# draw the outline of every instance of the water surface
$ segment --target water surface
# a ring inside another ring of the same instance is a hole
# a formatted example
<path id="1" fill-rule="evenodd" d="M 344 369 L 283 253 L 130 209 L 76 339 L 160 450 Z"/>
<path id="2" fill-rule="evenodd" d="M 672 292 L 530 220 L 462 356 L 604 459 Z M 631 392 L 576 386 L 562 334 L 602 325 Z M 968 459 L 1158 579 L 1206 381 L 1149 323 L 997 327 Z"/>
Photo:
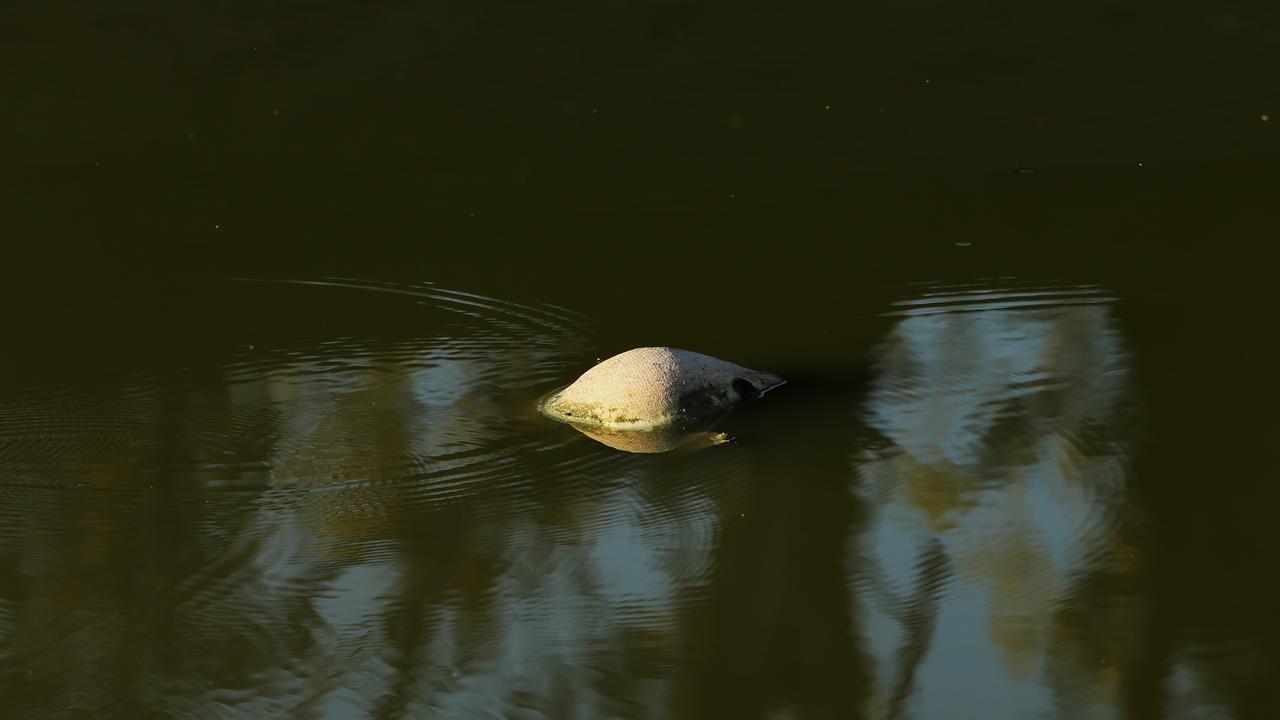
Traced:
<path id="1" fill-rule="evenodd" d="M 16 111 L 1 118 L 9 190 L 0 194 L 0 231 L 9 254 L 0 299 L 0 716 L 20 718 L 1269 718 L 1278 716 L 1274 469 L 1266 454 L 1276 433 L 1274 202 L 1277 176 L 1276 13 L 1269 5 L 1019 8 L 876 4 L 846 8 L 610 5 L 576 10 L 472 4 L 331 3 L 2 10 L 3 80 Z M 789 384 L 720 421 L 737 444 L 656 454 L 623 453 L 538 414 L 537 400 L 609 355 L 640 345 L 674 345 L 783 375 Z"/>

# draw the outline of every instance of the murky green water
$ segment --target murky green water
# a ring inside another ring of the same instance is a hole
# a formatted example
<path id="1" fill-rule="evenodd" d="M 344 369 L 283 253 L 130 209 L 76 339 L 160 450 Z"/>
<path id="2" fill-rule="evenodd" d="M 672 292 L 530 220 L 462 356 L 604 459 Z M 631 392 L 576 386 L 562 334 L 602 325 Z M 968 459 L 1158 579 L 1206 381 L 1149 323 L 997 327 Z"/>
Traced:
<path id="1" fill-rule="evenodd" d="M 8 269 L 0 300 L 0 716 L 19 718 L 1268 718 L 1280 716 L 1275 511 L 1280 492 L 1268 451 L 1280 427 L 1275 361 L 1280 15 L 1270 4 L 1238 2 L 1219 7 L 796 5 L 749 9 L 723 4 L 547 6 L 324 2 L 209 5 L 15 6 L 0 11 L 6 186 L 0 206 Z M 652 455 L 620 452 L 537 414 L 537 400 L 609 355 L 640 345 L 675 345 L 784 375 L 789 384 L 721 422 L 738 444 Z"/>

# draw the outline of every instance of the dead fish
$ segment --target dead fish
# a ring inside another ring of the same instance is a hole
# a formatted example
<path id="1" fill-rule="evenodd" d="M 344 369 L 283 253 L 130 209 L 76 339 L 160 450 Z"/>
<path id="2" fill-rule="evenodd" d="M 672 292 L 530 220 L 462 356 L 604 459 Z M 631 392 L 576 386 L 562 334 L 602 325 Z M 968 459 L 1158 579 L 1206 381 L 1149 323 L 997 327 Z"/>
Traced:
<path id="1" fill-rule="evenodd" d="M 600 428 L 613 431 L 651 431 L 685 427 L 724 412 L 743 400 L 757 397 L 785 383 L 781 378 L 770 373 L 750 369 L 703 354 L 669 347 L 643 347 L 627 351 L 603 361 L 585 372 L 572 384 L 547 398 L 540 406 L 541 411 L 551 418 L 585 428 Z"/>

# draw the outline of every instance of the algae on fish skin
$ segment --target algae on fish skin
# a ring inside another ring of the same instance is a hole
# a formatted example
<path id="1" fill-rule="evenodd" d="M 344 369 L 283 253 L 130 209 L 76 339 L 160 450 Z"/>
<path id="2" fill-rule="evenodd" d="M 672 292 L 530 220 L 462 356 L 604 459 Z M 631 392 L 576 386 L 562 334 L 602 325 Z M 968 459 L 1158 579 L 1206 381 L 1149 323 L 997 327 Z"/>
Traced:
<path id="1" fill-rule="evenodd" d="M 606 408 L 600 403 L 573 402 L 562 399 L 561 394 L 556 394 L 541 404 L 540 409 L 543 413 L 555 419 L 579 425 L 616 428 L 643 428 L 648 426 L 639 416 L 621 415 L 616 408 Z"/>

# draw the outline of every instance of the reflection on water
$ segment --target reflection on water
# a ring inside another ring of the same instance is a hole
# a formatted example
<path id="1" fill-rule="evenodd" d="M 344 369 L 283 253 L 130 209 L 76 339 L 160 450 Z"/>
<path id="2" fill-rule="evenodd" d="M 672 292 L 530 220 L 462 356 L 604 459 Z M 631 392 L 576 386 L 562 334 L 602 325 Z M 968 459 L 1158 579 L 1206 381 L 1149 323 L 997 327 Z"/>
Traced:
<path id="1" fill-rule="evenodd" d="M 1280 305 L 1275 236 L 1280 143 L 1280 2 L 857 3 L 168 2 L 0 4 L 3 281 L 0 289 L 0 719 L 727 718 L 734 720 L 1034 718 L 1280 719 L 1280 574 L 1274 570 L 1280 490 L 1269 451 L 1280 428 L 1274 328 Z M 790 384 L 716 426 L 740 442 L 707 450 L 625 454 L 537 414 L 536 401 L 600 358 L 646 344 L 688 347 L 785 374 Z"/>
<path id="2" fill-rule="evenodd" d="M 1121 717 L 1116 674 L 1132 652 L 1137 609 L 1124 597 L 1111 597 L 1090 611 L 1087 626 L 1078 621 L 1088 587 L 1098 576 L 1125 577 L 1141 561 L 1124 540 L 1118 515 L 1129 472 L 1126 426 L 1129 360 L 1106 294 L 1095 288 L 1022 288 L 1016 287 L 935 288 L 897 306 L 900 322 L 876 350 L 877 379 L 863 412 L 887 443 L 857 459 L 854 492 L 874 508 L 871 522 L 849 537 L 848 560 L 852 613 L 863 619 L 866 647 L 879 678 L 866 709 L 870 717 L 1035 717 L 1067 711 L 1070 717 Z"/>
<path id="3" fill-rule="evenodd" d="M 705 585 L 719 524 L 717 492 L 734 459 L 687 465 L 683 481 L 587 441 L 536 415 L 533 401 L 582 352 L 582 326 L 559 309 L 522 306 L 436 288 L 325 281 L 316 301 L 345 302 L 343 291 L 393 293 L 425 304 L 417 320 L 434 334 L 394 343 L 337 337 L 306 347 L 257 348 L 223 369 L 221 381 L 171 392 L 165 379 L 142 377 L 98 396 L 31 396 L 8 401 L 0 412 L 0 473 L 5 500 L 0 670 L 20 715 L 38 708 L 137 717 L 146 709 L 178 715 L 215 705 L 242 717 L 279 717 L 303 711 L 322 717 L 400 716 L 481 717 L 540 711 L 556 717 L 664 717 L 683 624 L 677 609 Z"/>
<path id="4" fill-rule="evenodd" d="M 732 437 L 724 433 L 716 433 L 712 431 L 731 411 L 727 411 L 691 424 L 687 426 L 640 431 L 632 430 L 619 430 L 567 423 L 571 427 L 586 436 L 604 445 L 623 452 L 650 454 L 667 452 L 678 449 L 697 450 L 718 444 L 733 443 Z"/>
<path id="5" fill-rule="evenodd" d="M 622 718 L 995 717 L 1119 717 L 1141 679 L 1187 717 L 1209 717 L 1229 704 L 1205 643 L 1150 641 L 1149 561 L 1135 537 L 1131 432 L 1135 365 L 1109 293 L 1094 287 L 1030 288 L 1013 281 L 920 289 L 892 309 L 893 327 L 873 351 L 875 378 L 865 394 L 820 381 L 779 391 L 776 402 L 723 419 L 744 441 L 707 452 L 622 453 L 537 414 L 537 401 L 601 351 L 590 319 L 558 307 L 499 300 L 428 285 L 330 279 L 321 282 L 233 282 L 224 301 L 286 333 L 261 332 L 223 358 L 84 384 L 30 387 L 0 397 L 0 687 L 12 717 Z"/>

